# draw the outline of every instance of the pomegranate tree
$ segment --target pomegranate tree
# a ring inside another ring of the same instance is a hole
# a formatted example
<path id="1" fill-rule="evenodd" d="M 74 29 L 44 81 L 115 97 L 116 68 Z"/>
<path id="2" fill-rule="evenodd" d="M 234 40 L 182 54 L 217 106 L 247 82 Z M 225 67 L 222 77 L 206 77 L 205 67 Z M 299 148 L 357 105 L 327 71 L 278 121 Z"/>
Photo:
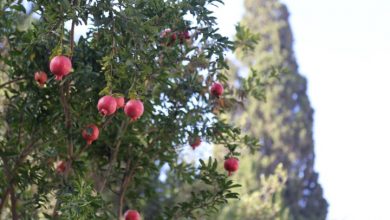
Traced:
<path id="1" fill-rule="evenodd" d="M 5 1 L 1 4 L 0 38 L 7 40 L 6 53 L 1 53 L 0 65 L 7 65 L 2 79 L 10 81 L 1 84 L 1 96 L 0 122 L 0 162 L 0 214 L 5 219 L 45 218 L 50 219 L 140 219 L 140 212 L 144 219 L 182 219 L 192 216 L 201 220 L 208 213 L 219 208 L 231 199 L 239 197 L 234 191 L 236 183 L 227 178 L 222 166 L 223 160 L 200 158 L 197 152 L 189 152 L 197 161 L 188 162 L 182 153 L 189 145 L 194 149 L 198 148 L 204 139 L 212 145 L 223 146 L 227 155 L 239 157 L 240 146 L 254 147 L 251 141 L 219 114 L 230 109 L 220 105 L 219 112 L 215 111 L 215 98 L 223 95 L 223 84 L 228 85 L 224 52 L 237 45 L 219 34 L 210 8 L 218 0 L 194 1 L 156 1 L 144 0 L 102 1 L 31 1 L 32 6 L 25 10 L 25 1 Z M 23 30 L 16 27 L 14 22 L 34 14 L 34 25 Z M 63 80 L 39 90 L 35 84 L 42 86 L 49 81 L 44 71 L 55 76 L 55 80 Z M 191 184 L 195 193 L 175 190 L 172 183 L 179 185 Z M 229 172 L 237 171 L 238 161 L 230 161 L 224 163 Z M 229 93 L 229 99 L 232 103 L 245 102 Z M 80 27 L 86 28 L 88 33 L 79 35 Z M 63 160 L 52 169 L 53 161 Z M 128 207 L 136 207 L 137 211 L 131 210 L 125 213 Z M 31 70 L 36 70 L 33 80 Z"/>

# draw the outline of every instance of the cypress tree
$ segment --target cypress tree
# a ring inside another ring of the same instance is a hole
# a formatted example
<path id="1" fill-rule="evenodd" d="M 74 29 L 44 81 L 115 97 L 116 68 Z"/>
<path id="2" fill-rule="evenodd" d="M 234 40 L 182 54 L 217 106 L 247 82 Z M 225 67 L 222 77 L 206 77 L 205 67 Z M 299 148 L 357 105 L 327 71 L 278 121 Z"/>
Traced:
<path id="1" fill-rule="evenodd" d="M 288 20 L 289 14 L 285 5 L 276 0 L 245 0 L 246 13 L 241 24 L 247 27 L 253 32 L 259 33 L 261 40 L 253 52 L 249 55 L 242 53 L 236 53 L 237 57 L 244 65 L 253 67 L 256 71 L 260 72 L 265 80 L 264 93 L 265 103 L 250 97 L 247 101 L 244 108 L 235 109 L 231 115 L 231 120 L 240 125 L 245 132 L 258 137 L 262 146 L 260 150 L 261 159 L 253 161 L 259 172 L 267 175 L 272 175 L 281 163 L 288 173 L 283 194 L 283 204 L 289 211 L 289 219 L 326 219 L 328 204 L 324 197 L 322 188 L 318 181 L 318 174 L 314 169 L 314 163 L 315 157 L 313 135 L 313 112 L 307 93 L 307 79 L 299 73 L 292 46 L 293 38 Z M 279 76 L 279 80 L 271 79 L 280 68 L 288 71 Z M 236 81 L 242 79 L 237 72 L 232 80 Z M 261 182 L 260 174 L 257 181 Z"/>

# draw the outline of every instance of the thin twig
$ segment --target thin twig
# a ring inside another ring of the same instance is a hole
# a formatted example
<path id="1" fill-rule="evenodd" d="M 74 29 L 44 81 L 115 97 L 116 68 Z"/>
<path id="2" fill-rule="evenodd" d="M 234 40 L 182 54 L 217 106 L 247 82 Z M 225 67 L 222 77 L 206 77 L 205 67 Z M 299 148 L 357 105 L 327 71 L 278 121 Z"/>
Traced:
<path id="1" fill-rule="evenodd" d="M 70 85 L 71 81 L 69 80 L 60 86 L 60 101 L 62 106 L 63 106 L 65 118 L 65 125 L 67 133 L 67 148 L 68 160 L 66 163 L 65 180 L 68 176 L 72 165 L 72 161 L 78 158 L 82 152 L 86 149 L 87 146 L 81 149 L 81 150 L 74 158 L 73 154 L 74 148 L 73 150 L 72 129 L 71 109 L 68 102 L 70 97 Z M 73 19 L 71 24 L 70 37 L 70 60 L 73 56 L 74 46 L 74 39 L 75 19 Z M 57 219 L 58 215 L 57 209 L 59 208 L 59 200 L 57 199 L 52 215 L 53 219 Z M 73 6 L 76 5 L 77 0 L 73 0 L 71 3 Z M 62 33 L 64 33 L 64 29 L 63 31 Z M 62 37 L 61 40 L 62 43 Z"/>
<path id="2" fill-rule="evenodd" d="M 12 218 L 13 220 L 17 220 L 19 219 L 18 217 L 17 208 L 16 210 L 17 206 L 17 199 L 15 193 L 14 187 L 12 184 L 10 189 L 11 201 L 11 208 Z"/>
<path id="3" fill-rule="evenodd" d="M 64 110 L 65 116 L 65 124 L 67 131 L 67 136 L 68 136 L 67 140 L 68 150 L 67 148 L 68 154 L 69 161 L 70 160 L 72 160 L 73 155 L 73 151 L 72 130 L 72 126 L 71 109 L 69 104 L 70 94 L 70 85 L 71 81 L 69 79 L 66 83 L 65 81 L 65 86 L 60 86 L 62 87 L 62 91 L 61 95 L 63 99 L 62 102 Z M 70 58 L 72 58 L 74 50 L 74 31 L 76 23 L 76 19 L 72 19 L 70 34 Z M 77 0 L 73 0 L 71 3 L 73 7 L 77 4 Z M 70 161 L 69 165 L 69 169 L 71 166 L 71 162 L 73 161 Z"/>
<path id="4" fill-rule="evenodd" d="M 110 115 L 112 116 L 109 116 L 101 126 L 102 131 L 106 126 L 108 126 L 108 124 L 113 120 L 111 119 L 115 116 L 114 115 Z"/>
<path id="5" fill-rule="evenodd" d="M 2 84 L 0 84 L 0 89 L 8 85 L 9 84 L 20 81 L 27 79 L 27 77 L 20 77 L 22 78 L 17 78 L 6 82 Z"/>
<path id="6" fill-rule="evenodd" d="M 58 215 L 58 211 L 57 211 L 59 207 L 60 201 L 59 203 L 59 199 L 57 199 L 52 213 L 52 217 L 53 219 L 57 219 Z"/>
<path id="7" fill-rule="evenodd" d="M 67 149 L 68 159 L 71 159 L 73 155 L 73 146 L 71 133 L 71 129 L 72 125 L 71 120 L 70 108 L 68 103 L 67 100 L 67 94 L 69 94 L 67 91 L 67 93 L 64 91 L 69 90 L 69 85 L 67 82 L 65 85 L 63 84 L 60 85 L 60 101 L 62 106 L 64 110 L 65 120 L 65 125 L 67 133 Z"/>
<path id="8" fill-rule="evenodd" d="M 130 172 L 131 162 L 131 161 L 129 158 L 126 165 L 126 171 L 124 175 L 122 183 L 120 187 L 118 201 L 118 207 L 117 214 L 118 220 L 121 220 L 122 218 L 122 214 L 124 202 L 124 199 L 126 191 L 131 179 L 134 174 L 135 168 L 137 164 L 138 160 L 134 165 L 133 168 Z"/>
<path id="9" fill-rule="evenodd" d="M 21 137 L 22 132 L 22 128 L 24 124 L 24 111 L 21 111 L 20 116 L 19 126 L 18 133 L 18 143 L 21 144 L 21 143 L 22 138 L 21 140 L 22 135 Z"/>
<path id="10" fill-rule="evenodd" d="M 79 149 L 81 150 L 73 156 L 72 160 L 77 160 L 80 156 L 90 145 L 86 144 L 83 148 Z"/>
<path id="11" fill-rule="evenodd" d="M 74 56 L 73 55 L 74 47 L 74 34 L 75 24 L 75 20 L 73 19 L 71 24 L 70 37 L 70 48 L 71 52 L 70 57 Z"/>
<path id="12" fill-rule="evenodd" d="M 1 199 L 0 208 L 0 217 L 2 213 L 2 210 L 6 202 L 7 202 L 8 196 L 10 194 L 11 188 L 9 187 L 4 193 Z"/>
<path id="13" fill-rule="evenodd" d="M 123 121 L 120 128 L 120 131 L 119 131 L 115 141 L 116 143 L 113 145 L 115 146 L 113 150 L 112 151 L 110 161 L 108 167 L 108 168 L 104 174 L 103 175 L 103 182 L 101 186 L 99 191 L 100 193 L 104 190 L 108 177 L 112 170 L 112 168 L 117 159 L 118 151 L 119 153 L 119 148 L 122 142 L 121 138 L 122 136 L 125 132 L 126 131 L 129 124 L 129 122 L 125 121 Z"/>
<path id="14" fill-rule="evenodd" d="M 136 169 L 138 168 L 138 164 L 139 162 L 141 157 L 139 157 L 132 165 L 130 159 L 128 160 L 126 165 L 126 169 L 120 189 L 118 193 L 119 194 L 118 199 L 118 208 L 117 212 L 118 220 L 122 220 L 122 213 L 125 200 L 125 196 L 127 189 L 131 182 L 134 177 Z M 153 148 L 154 142 L 154 141 L 144 150 L 145 155 Z"/>
<path id="15" fill-rule="evenodd" d="M 8 163 L 8 159 L 5 157 L 1 157 L 1 158 L 3 161 L 4 172 L 8 182 L 9 180 L 10 182 L 11 177 L 9 164 Z M 10 192 L 11 188 L 8 188 L 10 189 L 6 191 L 4 195 L 4 196 L 1 201 L 2 203 L 0 205 L 1 205 L 0 212 L 0 217 L 1 215 L 1 211 L 3 206 L 6 202 L 7 198 L 8 200 L 8 195 Z"/>

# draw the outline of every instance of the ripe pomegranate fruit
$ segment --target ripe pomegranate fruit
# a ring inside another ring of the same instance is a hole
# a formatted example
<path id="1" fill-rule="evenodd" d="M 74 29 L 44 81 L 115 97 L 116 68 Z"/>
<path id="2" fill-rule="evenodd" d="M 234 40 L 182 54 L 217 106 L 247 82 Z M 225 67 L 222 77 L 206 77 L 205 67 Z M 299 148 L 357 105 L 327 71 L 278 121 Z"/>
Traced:
<path id="1" fill-rule="evenodd" d="M 172 33 L 171 37 L 170 35 L 170 39 L 172 43 L 172 44 L 176 41 L 177 37 L 176 33 Z"/>
<path id="2" fill-rule="evenodd" d="M 122 108 L 123 108 L 125 104 L 125 100 L 124 97 L 117 97 L 115 98 L 117 105 L 117 109 Z"/>
<path id="3" fill-rule="evenodd" d="M 107 95 L 105 96 L 104 96 L 99 99 L 97 107 L 99 112 L 104 116 L 112 115 L 116 111 L 117 107 L 117 102 L 115 98 L 111 96 Z"/>
<path id="4" fill-rule="evenodd" d="M 56 172 L 61 174 L 65 172 L 66 168 L 66 162 L 64 161 L 60 161 L 56 166 Z"/>
<path id="5" fill-rule="evenodd" d="M 88 145 L 91 145 L 93 141 L 97 140 L 99 136 L 99 131 L 98 127 L 94 124 L 89 124 L 82 132 L 82 137 L 86 140 Z"/>
<path id="6" fill-rule="evenodd" d="M 232 172 L 233 172 L 237 171 L 239 167 L 239 163 L 238 159 L 232 157 L 227 159 L 226 159 L 224 163 L 224 167 L 227 172 L 228 170 L 228 175 L 230 176 Z"/>
<path id="7" fill-rule="evenodd" d="M 190 34 L 188 30 L 184 31 L 179 33 L 179 38 L 180 44 L 183 44 L 185 41 L 190 39 L 191 38 Z"/>
<path id="8" fill-rule="evenodd" d="M 124 110 L 125 114 L 129 116 L 131 119 L 132 120 L 136 120 L 140 117 L 141 117 L 144 111 L 144 106 L 142 102 L 143 101 L 137 100 L 129 100 L 126 104 L 124 108 Z"/>
<path id="9" fill-rule="evenodd" d="M 220 97 L 222 94 L 224 90 L 223 85 L 218 82 L 214 82 L 211 87 L 210 89 L 210 93 L 214 96 L 216 97 Z"/>
<path id="10" fill-rule="evenodd" d="M 190 146 L 194 149 L 192 150 L 195 150 L 195 148 L 199 147 L 201 143 L 201 138 L 197 136 L 196 137 L 190 138 L 189 142 Z"/>
<path id="11" fill-rule="evenodd" d="M 68 57 L 60 55 L 61 56 L 56 56 L 50 60 L 50 71 L 57 77 L 54 79 L 58 80 L 62 80 L 62 78 L 70 73 L 72 69 L 72 65 L 71 61 Z"/>
<path id="12" fill-rule="evenodd" d="M 176 40 L 177 38 L 177 37 L 176 33 L 172 32 L 173 31 L 169 28 L 168 28 L 164 30 L 163 30 L 160 35 L 160 37 L 164 39 L 167 43 L 165 44 L 168 46 L 172 46 Z"/>
<path id="13" fill-rule="evenodd" d="M 125 219 L 126 220 L 141 220 L 141 217 L 139 213 L 137 212 L 139 211 L 133 210 L 127 210 L 124 215 Z"/>
<path id="14" fill-rule="evenodd" d="M 47 74 L 44 72 L 42 71 L 38 71 L 34 73 L 34 78 L 37 83 L 42 87 L 44 86 L 47 80 Z"/>
<path id="15" fill-rule="evenodd" d="M 164 29 L 160 34 L 160 37 L 163 38 L 167 37 L 171 32 L 171 29 L 170 28 L 166 28 L 168 29 Z"/>
<path id="16" fill-rule="evenodd" d="M 190 34 L 188 30 L 187 30 L 183 32 L 184 36 L 184 38 L 188 40 L 189 39 L 191 38 Z"/>

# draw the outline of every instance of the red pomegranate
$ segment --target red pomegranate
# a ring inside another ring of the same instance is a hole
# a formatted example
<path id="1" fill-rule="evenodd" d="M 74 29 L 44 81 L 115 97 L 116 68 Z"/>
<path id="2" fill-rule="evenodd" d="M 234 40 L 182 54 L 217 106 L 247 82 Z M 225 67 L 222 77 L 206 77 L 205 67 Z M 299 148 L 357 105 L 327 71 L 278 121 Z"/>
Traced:
<path id="1" fill-rule="evenodd" d="M 126 104 L 124 108 L 125 113 L 133 120 L 137 120 L 140 116 L 141 117 L 144 111 L 144 106 L 142 102 L 143 101 L 137 100 L 129 100 Z"/>
<path id="2" fill-rule="evenodd" d="M 137 212 L 139 211 L 133 210 L 127 210 L 124 215 L 125 219 L 126 220 L 141 220 L 141 217 L 139 213 Z"/>
<path id="3" fill-rule="evenodd" d="M 160 37 L 164 39 L 167 43 L 166 45 L 168 46 L 172 46 L 176 40 L 177 38 L 177 37 L 176 33 L 172 32 L 173 31 L 169 28 L 168 28 L 164 30 L 163 30 L 160 35 Z"/>
<path id="4" fill-rule="evenodd" d="M 180 44 L 183 44 L 185 41 L 190 39 L 191 38 L 190 34 L 188 30 L 184 31 L 179 33 L 179 38 Z"/>
<path id="5" fill-rule="evenodd" d="M 64 161 L 60 161 L 56 166 L 56 172 L 61 174 L 65 172 L 66 168 L 66 162 Z"/>
<path id="6" fill-rule="evenodd" d="M 239 167 L 239 163 L 238 159 L 232 157 L 227 159 L 226 159 L 224 163 L 224 167 L 227 172 L 228 170 L 228 175 L 230 176 L 232 172 L 233 172 L 237 171 Z"/>
<path id="7" fill-rule="evenodd" d="M 224 90 L 223 85 L 218 82 L 214 82 L 211 87 L 210 89 L 210 93 L 214 96 L 216 97 L 220 97 L 222 94 Z"/>
<path id="8" fill-rule="evenodd" d="M 172 33 L 170 37 L 171 42 L 174 43 L 172 42 L 176 41 L 177 37 L 176 33 Z"/>
<path id="9" fill-rule="evenodd" d="M 168 29 L 164 29 L 160 34 L 160 37 L 163 38 L 167 37 L 171 32 L 171 29 L 170 28 L 166 28 Z"/>
<path id="10" fill-rule="evenodd" d="M 117 97 L 115 98 L 117 105 L 117 109 L 122 108 L 123 108 L 125 104 L 125 100 L 124 97 Z"/>
<path id="11" fill-rule="evenodd" d="M 68 57 L 60 55 L 61 56 L 56 56 L 50 60 L 50 71 L 57 77 L 54 79 L 58 80 L 62 80 L 62 78 L 70 73 L 72 69 L 72 65 L 71 61 Z"/>
<path id="12" fill-rule="evenodd" d="M 112 115 L 116 111 L 117 107 L 117 102 L 115 98 L 111 96 L 107 95 L 105 96 L 104 96 L 99 99 L 97 107 L 99 112 L 104 116 Z"/>
<path id="13" fill-rule="evenodd" d="M 191 147 L 193 148 L 194 151 L 195 149 L 195 148 L 199 147 L 201 143 L 201 138 L 197 136 L 193 138 L 190 138 L 189 142 Z"/>
<path id="14" fill-rule="evenodd" d="M 37 83 L 38 81 L 38 83 L 41 87 L 44 86 L 47 80 L 47 74 L 45 72 L 41 71 L 37 71 L 36 73 L 35 71 L 34 78 Z"/>
<path id="15" fill-rule="evenodd" d="M 99 136 L 99 131 L 98 127 L 94 124 L 89 124 L 82 132 L 82 137 L 86 140 L 88 145 L 91 145 L 93 141 L 97 140 Z"/>
<path id="16" fill-rule="evenodd" d="M 190 34 L 188 30 L 187 30 L 183 32 L 184 36 L 184 38 L 188 40 L 189 39 L 191 38 Z"/>

